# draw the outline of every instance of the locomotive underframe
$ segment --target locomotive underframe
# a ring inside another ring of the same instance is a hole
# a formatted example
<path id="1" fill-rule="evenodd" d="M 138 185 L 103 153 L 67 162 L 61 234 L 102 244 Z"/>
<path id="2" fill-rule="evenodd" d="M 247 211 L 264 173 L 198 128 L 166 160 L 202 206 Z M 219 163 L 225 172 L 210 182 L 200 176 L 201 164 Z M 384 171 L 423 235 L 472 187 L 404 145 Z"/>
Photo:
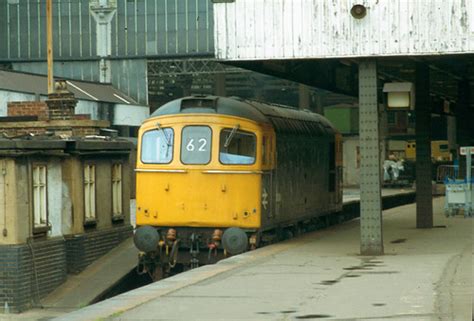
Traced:
<path id="1" fill-rule="evenodd" d="M 211 239 L 216 228 L 168 227 L 158 227 L 157 229 L 162 237 L 170 229 L 176 230 L 176 240 L 172 241 L 166 240 L 164 236 L 161 239 L 160 245 L 155 252 L 145 253 L 139 253 L 139 262 L 137 268 L 140 273 L 148 273 L 155 280 L 190 269 L 209 264 L 214 264 L 223 259 L 233 255 L 226 252 L 221 242 L 216 242 Z M 341 207 L 334 210 L 310 216 L 302 217 L 297 220 L 293 220 L 265 227 L 265 229 L 244 229 L 249 239 L 255 238 L 250 241 L 248 250 L 252 250 L 308 232 L 324 228 L 328 226 L 342 222 L 345 218 Z"/>

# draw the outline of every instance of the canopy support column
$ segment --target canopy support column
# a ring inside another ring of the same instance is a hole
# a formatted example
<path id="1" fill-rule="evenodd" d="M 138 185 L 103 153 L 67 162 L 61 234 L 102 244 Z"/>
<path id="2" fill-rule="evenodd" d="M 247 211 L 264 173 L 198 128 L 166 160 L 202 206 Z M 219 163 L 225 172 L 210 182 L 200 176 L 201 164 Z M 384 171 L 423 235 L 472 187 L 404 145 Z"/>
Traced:
<path id="1" fill-rule="evenodd" d="M 380 150 L 380 141 L 378 103 L 377 92 L 377 69 L 375 60 L 361 62 L 359 65 L 359 116 L 361 163 L 360 172 L 360 217 L 361 237 L 360 250 L 362 255 L 382 255 L 384 252 L 383 245 L 382 222 L 381 187 Z"/>
<path id="2" fill-rule="evenodd" d="M 415 82 L 416 98 L 416 182 L 416 228 L 433 228 L 433 223 L 432 185 L 432 171 L 431 148 L 431 111 L 429 91 L 429 67 L 425 64 L 417 63 L 416 68 Z"/>

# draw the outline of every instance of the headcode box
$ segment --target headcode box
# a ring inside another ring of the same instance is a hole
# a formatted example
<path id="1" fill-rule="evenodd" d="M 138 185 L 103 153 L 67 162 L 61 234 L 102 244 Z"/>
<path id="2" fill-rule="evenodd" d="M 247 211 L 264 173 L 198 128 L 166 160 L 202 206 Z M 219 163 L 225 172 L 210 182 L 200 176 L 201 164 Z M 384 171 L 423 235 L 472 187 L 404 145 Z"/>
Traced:
<path id="1" fill-rule="evenodd" d="M 467 147 L 461 147 L 460 150 L 460 154 L 463 155 L 467 155 L 467 152 L 469 148 L 470 150 L 470 154 L 473 155 L 474 155 L 474 146 L 469 146 Z"/>

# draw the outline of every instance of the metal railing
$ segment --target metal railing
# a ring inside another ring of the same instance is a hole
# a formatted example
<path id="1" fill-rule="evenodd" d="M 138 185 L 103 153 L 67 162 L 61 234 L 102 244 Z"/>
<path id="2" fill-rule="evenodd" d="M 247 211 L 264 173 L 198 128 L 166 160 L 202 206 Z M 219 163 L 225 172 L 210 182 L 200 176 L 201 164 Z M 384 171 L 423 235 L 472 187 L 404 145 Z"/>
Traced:
<path id="1" fill-rule="evenodd" d="M 440 165 L 437 169 L 436 181 L 439 182 L 445 182 L 447 178 L 448 179 L 453 180 L 457 179 L 461 179 L 464 180 L 466 176 L 466 168 L 465 166 L 453 165 Z M 470 167 L 472 168 L 471 173 L 474 173 L 474 166 Z"/>

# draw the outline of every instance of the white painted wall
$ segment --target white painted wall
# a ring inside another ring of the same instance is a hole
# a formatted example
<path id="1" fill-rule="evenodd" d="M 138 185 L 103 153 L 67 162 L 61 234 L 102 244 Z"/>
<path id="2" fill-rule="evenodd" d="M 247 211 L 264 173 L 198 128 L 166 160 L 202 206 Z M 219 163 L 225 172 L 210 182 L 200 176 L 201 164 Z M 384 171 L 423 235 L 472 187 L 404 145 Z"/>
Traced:
<path id="1" fill-rule="evenodd" d="M 61 205 L 62 217 L 61 226 L 62 234 L 65 235 L 72 234 L 73 230 L 73 219 L 72 204 L 70 192 L 68 186 L 65 182 L 62 182 L 61 199 Z"/>
<path id="2" fill-rule="evenodd" d="M 122 104 L 116 104 L 114 107 L 114 117 L 113 124 L 116 125 L 139 126 L 141 125 L 143 121 L 149 117 L 149 107 L 147 106 L 128 105 Z"/>
<path id="3" fill-rule="evenodd" d="M 99 104 L 100 103 L 91 101 L 83 100 L 78 100 L 78 102 L 75 108 L 75 114 L 90 114 L 92 120 L 100 120 L 99 117 Z"/>
<path id="4" fill-rule="evenodd" d="M 237 0 L 232 3 L 214 4 L 215 38 L 215 51 L 218 58 L 232 60 L 352 57 L 411 55 L 474 53 L 474 0 L 291 0 Z M 354 19 L 349 12 L 354 4 L 364 4 L 367 9 L 367 15 L 362 19 Z"/>
<path id="5" fill-rule="evenodd" d="M 63 217 L 62 208 L 63 210 L 62 201 L 62 176 L 61 165 L 60 160 L 52 160 L 48 162 L 47 173 L 47 184 L 48 206 L 48 220 L 51 225 L 51 228 L 49 236 L 53 237 L 62 235 L 62 215 Z"/>

